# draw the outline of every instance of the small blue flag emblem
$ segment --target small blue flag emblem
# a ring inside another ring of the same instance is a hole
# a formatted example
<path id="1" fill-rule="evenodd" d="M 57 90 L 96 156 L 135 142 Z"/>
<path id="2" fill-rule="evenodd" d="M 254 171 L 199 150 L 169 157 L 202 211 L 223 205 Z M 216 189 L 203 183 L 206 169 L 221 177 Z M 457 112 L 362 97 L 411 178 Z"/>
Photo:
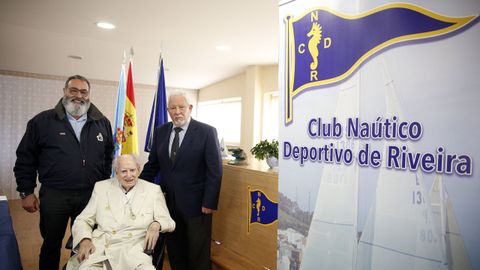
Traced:
<path id="1" fill-rule="evenodd" d="M 256 189 L 254 190 L 248 187 L 249 201 L 249 225 L 255 223 L 265 225 L 269 225 L 277 221 L 278 217 L 278 202 L 275 202 L 268 197 L 263 191 Z"/>

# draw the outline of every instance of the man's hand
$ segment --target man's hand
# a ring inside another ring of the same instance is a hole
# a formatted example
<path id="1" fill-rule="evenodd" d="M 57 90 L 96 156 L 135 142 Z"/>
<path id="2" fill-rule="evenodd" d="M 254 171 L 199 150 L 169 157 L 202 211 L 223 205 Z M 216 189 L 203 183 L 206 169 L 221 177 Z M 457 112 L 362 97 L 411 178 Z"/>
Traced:
<path id="1" fill-rule="evenodd" d="M 24 198 L 23 200 L 22 198 L 22 208 L 31 213 L 33 213 L 39 210 L 39 208 L 40 204 L 38 199 L 37 198 L 34 193 L 32 193 Z"/>
<path id="2" fill-rule="evenodd" d="M 80 242 L 79 246 L 77 259 L 80 263 L 89 258 L 89 255 L 93 253 L 95 251 L 95 247 L 92 242 L 91 239 L 85 238 Z"/>
<path id="3" fill-rule="evenodd" d="M 214 210 L 209 208 L 203 207 L 202 208 L 202 213 L 205 214 L 212 214 Z"/>
<path id="4" fill-rule="evenodd" d="M 147 250 L 153 250 L 159 237 L 159 235 L 161 228 L 160 224 L 158 222 L 154 221 L 148 226 L 145 242 L 144 249 Z"/>

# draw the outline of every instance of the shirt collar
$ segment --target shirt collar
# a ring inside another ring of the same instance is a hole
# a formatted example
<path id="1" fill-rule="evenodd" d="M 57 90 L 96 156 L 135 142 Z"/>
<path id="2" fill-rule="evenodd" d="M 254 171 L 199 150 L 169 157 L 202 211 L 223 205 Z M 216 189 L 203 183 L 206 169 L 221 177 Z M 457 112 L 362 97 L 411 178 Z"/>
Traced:
<path id="1" fill-rule="evenodd" d="M 118 178 L 116 179 L 117 185 L 122 192 L 124 194 L 128 196 L 130 195 L 128 194 L 133 194 L 136 189 L 136 186 L 138 185 L 138 181 L 139 179 L 137 180 L 137 184 L 129 190 L 128 192 L 124 189 L 120 182 L 120 181 Z"/>
<path id="2" fill-rule="evenodd" d="M 78 121 L 76 122 L 86 121 L 87 119 L 87 113 L 85 113 L 82 115 L 81 115 L 79 119 L 75 119 L 70 113 L 66 112 L 67 118 L 70 121 Z"/>

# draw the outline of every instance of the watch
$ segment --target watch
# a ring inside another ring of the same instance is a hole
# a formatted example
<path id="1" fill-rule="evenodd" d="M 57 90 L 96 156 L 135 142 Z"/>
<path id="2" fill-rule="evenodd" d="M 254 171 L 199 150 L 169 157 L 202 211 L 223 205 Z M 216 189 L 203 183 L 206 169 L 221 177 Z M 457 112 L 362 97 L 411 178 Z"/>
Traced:
<path id="1" fill-rule="evenodd" d="M 31 194 L 33 193 L 31 192 L 20 192 L 19 195 L 21 199 L 23 199 L 30 195 Z"/>

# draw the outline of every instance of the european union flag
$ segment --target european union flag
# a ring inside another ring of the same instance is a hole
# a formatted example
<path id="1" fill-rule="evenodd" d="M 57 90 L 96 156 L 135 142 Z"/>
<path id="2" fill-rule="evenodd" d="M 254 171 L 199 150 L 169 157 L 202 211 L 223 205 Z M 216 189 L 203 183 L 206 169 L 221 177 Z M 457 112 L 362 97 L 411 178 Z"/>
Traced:
<path id="1" fill-rule="evenodd" d="M 457 18 L 443 16 L 420 7 L 404 3 L 393 3 L 382 6 L 359 15 L 345 15 L 327 8 L 320 8 L 312 10 L 297 19 L 290 16 L 285 17 L 286 23 L 286 80 L 285 119 L 288 124 L 292 119 L 292 99 L 303 90 L 313 86 L 325 85 L 341 81 L 350 75 L 365 61 L 381 50 L 395 44 L 406 41 L 441 36 L 458 29 L 474 21 L 479 16 L 473 16 Z"/>
<path id="2" fill-rule="evenodd" d="M 167 109 L 166 91 L 164 70 L 163 59 L 164 58 L 160 57 L 159 64 L 159 71 L 157 89 L 155 93 L 152 108 L 148 125 L 145 143 L 144 152 L 150 152 L 152 147 L 154 130 L 165 123 L 168 122 Z"/>
<path id="3" fill-rule="evenodd" d="M 252 190 L 251 191 L 249 187 L 250 207 L 250 219 L 249 224 L 256 223 L 266 225 L 274 223 L 278 218 L 278 203 L 271 200 L 260 190 Z"/>
<path id="4" fill-rule="evenodd" d="M 159 61 L 159 68 L 157 90 L 155 93 L 152 108 L 148 125 L 145 143 L 144 152 L 150 152 L 152 148 L 153 142 L 153 137 L 155 129 L 163 124 L 168 122 L 167 109 L 166 89 L 165 80 L 163 60 L 162 56 L 160 56 Z M 161 176 L 159 172 L 153 182 L 160 185 L 161 180 Z"/>

